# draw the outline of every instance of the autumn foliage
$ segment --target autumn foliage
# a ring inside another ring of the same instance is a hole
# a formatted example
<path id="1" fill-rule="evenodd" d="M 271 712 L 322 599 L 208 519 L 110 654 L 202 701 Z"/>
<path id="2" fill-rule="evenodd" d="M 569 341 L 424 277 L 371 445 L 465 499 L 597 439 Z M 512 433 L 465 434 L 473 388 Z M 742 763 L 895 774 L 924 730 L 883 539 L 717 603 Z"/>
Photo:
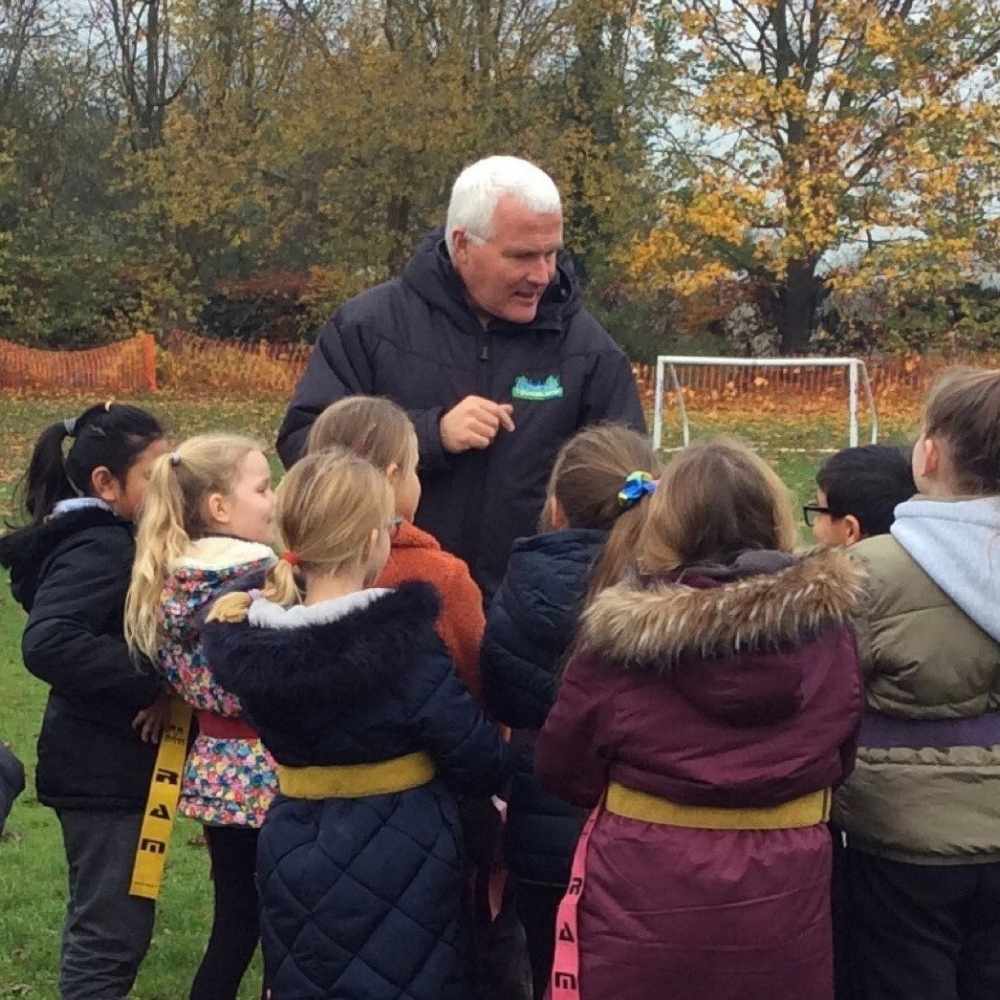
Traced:
<path id="1" fill-rule="evenodd" d="M 896 296 L 932 296 L 964 282 L 996 258 L 1000 225 L 996 205 L 1000 145 L 994 140 L 1000 126 L 996 72 L 1000 40 L 1000 7 L 992 0 L 762 0 L 738 4 L 726 0 L 677 0 L 669 5 L 681 25 L 675 60 L 678 109 L 674 153 L 681 175 L 661 203 L 661 218 L 649 235 L 635 242 L 625 261 L 637 283 L 689 298 L 734 277 L 748 278 L 768 290 L 770 314 L 786 351 L 803 351 L 814 328 L 823 282 L 836 289 L 861 288 L 878 281 Z"/>

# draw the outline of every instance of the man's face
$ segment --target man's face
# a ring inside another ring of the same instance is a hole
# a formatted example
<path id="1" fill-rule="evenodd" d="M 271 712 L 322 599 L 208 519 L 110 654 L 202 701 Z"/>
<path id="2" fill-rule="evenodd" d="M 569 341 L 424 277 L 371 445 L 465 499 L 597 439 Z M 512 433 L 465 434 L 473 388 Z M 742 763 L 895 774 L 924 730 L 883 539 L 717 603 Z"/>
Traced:
<path id="1" fill-rule="evenodd" d="M 482 317 L 493 317 L 525 325 L 534 320 L 543 294 L 555 277 L 557 252 L 562 248 L 563 227 L 561 213 L 535 213 L 512 196 L 504 196 L 498 203 L 493 216 L 493 236 L 484 241 L 457 228 L 453 233 L 455 267 L 462 279 L 473 308 Z"/>

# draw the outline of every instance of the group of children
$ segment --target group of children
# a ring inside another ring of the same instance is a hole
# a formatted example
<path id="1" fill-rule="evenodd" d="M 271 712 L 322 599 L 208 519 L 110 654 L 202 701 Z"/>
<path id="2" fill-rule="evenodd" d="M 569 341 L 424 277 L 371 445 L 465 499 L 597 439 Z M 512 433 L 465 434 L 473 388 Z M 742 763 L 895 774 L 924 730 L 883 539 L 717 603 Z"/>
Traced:
<path id="1" fill-rule="evenodd" d="M 180 812 L 204 824 L 216 901 L 211 934 L 189 996 L 234 999 L 258 941 L 263 943 L 265 998 L 464 1000 L 478 996 L 491 907 L 482 905 L 502 810 L 507 896 L 523 927 L 535 998 L 823 1000 L 837 999 L 975 1000 L 1000 995 L 1000 611 L 993 562 L 1000 545 L 1000 371 L 959 370 L 933 389 L 911 460 L 891 447 L 848 448 L 824 464 L 805 516 L 821 546 L 801 555 L 789 493 L 764 460 L 732 440 L 689 446 L 662 469 L 646 438 L 616 424 L 588 427 L 563 445 L 553 467 L 538 535 L 515 544 L 503 585 L 487 608 L 465 565 L 413 524 L 420 497 L 417 436 L 405 412 L 385 399 L 352 396 L 329 407 L 312 426 L 307 452 L 275 489 L 261 444 L 229 433 L 197 436 L 171 448 L 159 423 L 143 410 L 110 402 L 45 430 L 24 479 L 25 524 L 0 539 L 14 595 L 29 613 L 22 646 L 26 668 L 51 686 L 38 748 L 38 798 L 58 812 L 70 875 L 59 982 L 63 1000 L 127 998 L 151 939 L 155 904 L 128 891 L 159 735 L 172 697 L 194 708 L 198 729 L 184 768 Z"/>

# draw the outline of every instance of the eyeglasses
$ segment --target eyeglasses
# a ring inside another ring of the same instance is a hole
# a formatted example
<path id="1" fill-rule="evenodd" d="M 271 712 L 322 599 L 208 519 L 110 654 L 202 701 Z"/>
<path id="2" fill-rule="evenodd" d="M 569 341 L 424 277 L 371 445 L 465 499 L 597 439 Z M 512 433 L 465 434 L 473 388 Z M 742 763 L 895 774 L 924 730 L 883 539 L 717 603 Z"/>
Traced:
<path id="1" fill-rule="evenodd" d="M 817 515 L 825 514 L 833 518 L 839 518 L 845 516 L 833 512 L 828 506 L 812 505 L 804 505 L 802 509 L 805 522 L 808 527 L 813 527 Z"/>
<path id="2" fill-rule="evenodd" d="M 391 519 L 388 526 L 388 532 L 390 539 L 395 539 L 398 535 L 400 527 L 404 520 L 402 517 L 396 516 Z"/>

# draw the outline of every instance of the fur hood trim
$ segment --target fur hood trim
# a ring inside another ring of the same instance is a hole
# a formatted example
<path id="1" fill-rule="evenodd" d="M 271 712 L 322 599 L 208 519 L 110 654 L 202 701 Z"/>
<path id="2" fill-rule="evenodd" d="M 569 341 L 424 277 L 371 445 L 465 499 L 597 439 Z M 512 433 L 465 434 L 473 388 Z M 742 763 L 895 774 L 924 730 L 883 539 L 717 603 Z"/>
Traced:
<path id="1" fill-rule="evenodd" d="M 819 549 L 799 559 L 792 566 L 772 574 L 762 574 L 707 588 L 661 583 L 644 590 L 621 584 L 601 592 L 581 618 L 581 646 L 627 668 L 666 670 L 685 657 L 713 658 L 804 643 L 828 626 L 848 624 L 863 601 L 864 572 L 844 551 Z"/>
<path id="2" fill-rule="evenodd" d="M 304 624 L 296 628 L 269 627 L 265 624 L 207 622 L 200 631 L 206 654 L 220 683 L 248 703 L 281 702 L 286 705 L 293 703 L 306 710 L 318 704 L 354 702 L 389 684 L 420 652 L 441 646 L 433 628 L 440 608 L 439 598 L 429 583 L 407 583 L 334 620 Z"/>
<path id="3" fill-rule="evenodd" d="M 267 545 L 227 536 L 206 536 L 194 540 L 186 551 L 170 565 L 169 571 L 173 573 L 181 573 L 185 571 L 210 572 L 228 569 L 235 566 L 263 561 L 269 565 L 277 560 L 272 549 Z"/>

